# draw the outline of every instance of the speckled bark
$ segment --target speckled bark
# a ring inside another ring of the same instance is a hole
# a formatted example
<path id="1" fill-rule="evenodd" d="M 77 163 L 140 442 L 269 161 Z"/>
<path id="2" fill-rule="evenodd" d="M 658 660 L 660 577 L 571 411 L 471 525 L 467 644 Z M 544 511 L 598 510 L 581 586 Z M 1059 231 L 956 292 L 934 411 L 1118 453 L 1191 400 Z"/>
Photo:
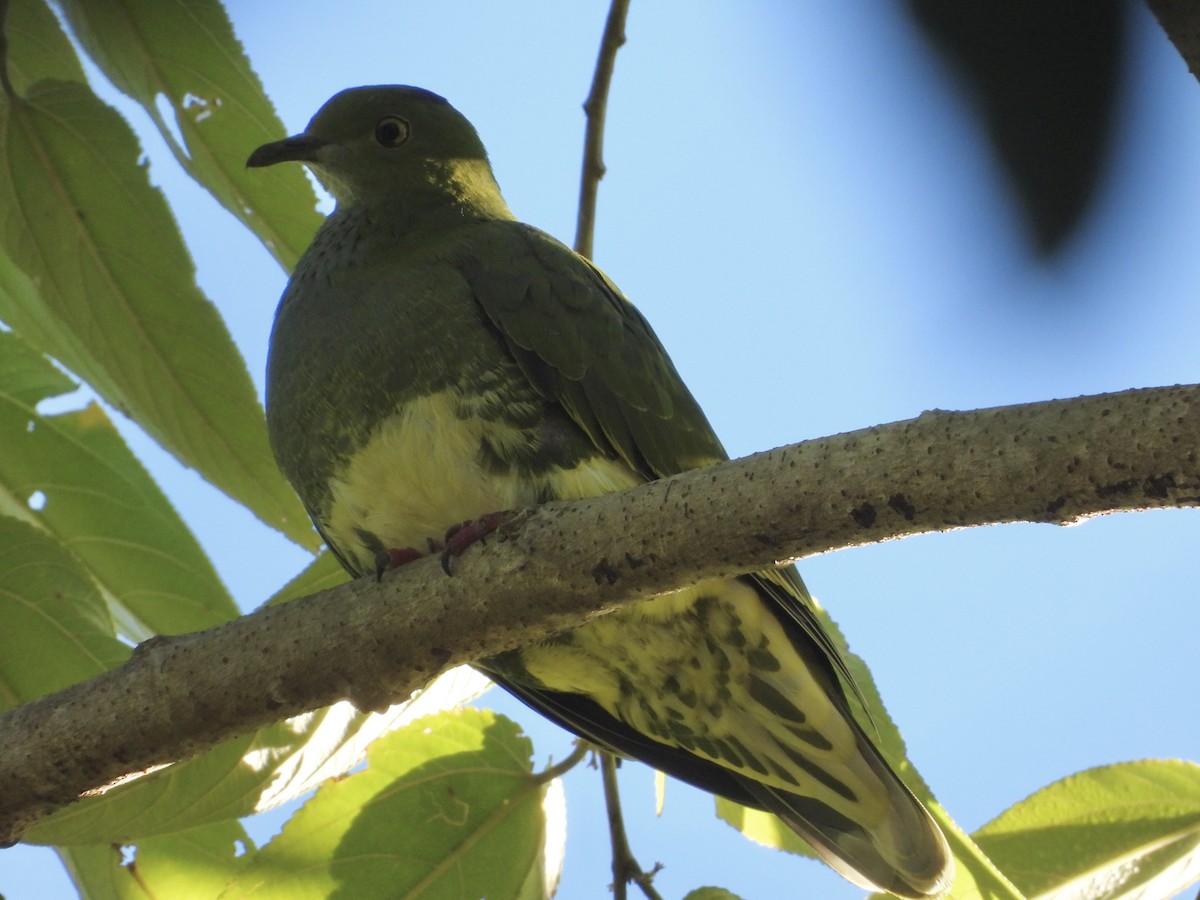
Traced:
<path id="1" fill-rule="evenodd" d="M 1112 511 L 1200 505 L 1200 386 L 1149 389 L 963 413 L 932 411 L 910 420 L 793 445 L 597 499 L 539 508 L 456 561 L 453 577 L 445 577 L 435 560 L 420 561 L 388 575 L 378 584 L 368 579 L 256 613 L 207 632 L 146 642 L 124 667 L 0 716 L 0 839 L 14 840 L 36 819 L 122 776 L 186 757 L 236 734 L 348 697 L 361 708 L 380 708 L 408 694 L 441 670 L 578 624 L 601 611 L 708 577 L 748 571 L 781 561 L 905 535 L 983 524 L 1021 521 L 1065 524 Z"/>

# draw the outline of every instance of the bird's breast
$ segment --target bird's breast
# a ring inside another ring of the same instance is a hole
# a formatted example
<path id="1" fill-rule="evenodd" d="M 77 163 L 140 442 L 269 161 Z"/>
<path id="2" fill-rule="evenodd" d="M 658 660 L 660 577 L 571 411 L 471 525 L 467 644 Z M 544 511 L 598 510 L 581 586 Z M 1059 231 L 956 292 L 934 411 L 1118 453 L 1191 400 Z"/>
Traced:
<path id="1" fill-rule="evenodd" d="M 327 508 L 322 527 L 329 541 L 360 573 L 371 571 L 379 551 L 405 547 L 425 548 L 428 539 L 441 539 L 449 526 L 495 511 L 516 509 L 553 499 L 573 499 L 627 488 L 641 480 L 623 463 L 595 454 L 548 454 L 546 445 L 554 442 L 555 430 L 537 410 L 508 409 L 500 416 L 486 398 L 449 389 L 406 401 L 373 428 L 370 435 L 330 478 Z"/>

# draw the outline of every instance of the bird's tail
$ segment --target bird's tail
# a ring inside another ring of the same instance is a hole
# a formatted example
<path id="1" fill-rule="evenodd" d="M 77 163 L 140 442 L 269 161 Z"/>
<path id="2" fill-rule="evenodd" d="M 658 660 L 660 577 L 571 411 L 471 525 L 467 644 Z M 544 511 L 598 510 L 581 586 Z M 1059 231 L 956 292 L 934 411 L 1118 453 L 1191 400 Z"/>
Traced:
<path id="1" fill-rule="evenodd" d="M 917 899 L 943 894 L 953 882 L 953 863 L 946 839 L 923 805 L 906 787 L 858 723 L 842 690 L 839 673 L 848 680 L 850 676 L 828 636 L 820 628 L 805 590 L 797 579 L 786 579 L 776 572 L 750 579 L 765 604 L 739 602 L 737 609 L 746 626 L 753 622 L 756 652 L 751 654 L 746 694 L 729 725 L 739 737 L 738 749 L 747 750 L 736 770 L 745 792 L 802 837 L 839 873 L 859 886 Z M 780 586 L 793 589 L 781 595 Z"/>
<path id="2" fill-rule="evenodd" d="M 867 739 L 861 737 L 862 759 L 876 774 L 878 791 L 851 817 L 815 799 L 747 779 L 743 784 L 748 793 L 808 842 L 823 860 L 846 879 L 867 890 L 886 891 L 902 897 L 917 898 L 936 897 L 950 888 L 954 878 L 953 861 L 944 835 L 919 800 L 907 789 Z"/>

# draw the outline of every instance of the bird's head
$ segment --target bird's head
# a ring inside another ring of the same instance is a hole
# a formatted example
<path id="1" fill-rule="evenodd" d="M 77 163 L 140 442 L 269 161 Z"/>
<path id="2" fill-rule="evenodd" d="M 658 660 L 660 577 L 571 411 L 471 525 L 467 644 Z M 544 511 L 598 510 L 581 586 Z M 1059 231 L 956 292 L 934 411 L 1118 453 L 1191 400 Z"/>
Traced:
<path id="1" fill-rule="evenodd" d="M 302 133 L 259 147 L 249 156 L 247 167 L 262 167 L 288 161 L 306 163 L 339 203 L 412 203 L 420 196 L 433 195 L 475 205 L 503 205 L 482 143 L 470 122 L 439 95 L 416 87 L 387 85 L 350 88 L 335 95 L 322 106 Z"/>

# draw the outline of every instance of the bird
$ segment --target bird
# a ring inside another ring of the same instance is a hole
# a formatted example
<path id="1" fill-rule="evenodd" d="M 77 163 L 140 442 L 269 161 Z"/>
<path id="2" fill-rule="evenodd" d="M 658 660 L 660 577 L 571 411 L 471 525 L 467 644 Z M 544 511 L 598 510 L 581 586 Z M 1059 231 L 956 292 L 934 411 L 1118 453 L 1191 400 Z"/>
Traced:
<path id="1" fill-rule="evenodd" d="M 326 102 L 300 134 L 260 146 L 247 160 L 252 169 L 289 162 L 307 165 L 336 203 L 295 267 L 277 307 L 267 358 L 266 414 L 272 451 L 329 548 L 354 577 L 436 546 L 454 525 L 551 501 L 595 497 L 729 458 L 647 320 L 597 266 L 548 234 L 516 219 L 502 196 L 481 139 L 468 119 L 438 94 L 409 85 L 347 88 Z M 599 747 L 646 764 L 714 794 L 775 814 L 840 874 L 859 886 L 911 898 L 943 894 L 954 879 L 950 849 L 938 825 L 883 757 L 852 710 L 853 681 L 793 565 L 708 581 L 620 609 L 564 633 L 476 662 L 476 667 L 539 713 Z"/>

